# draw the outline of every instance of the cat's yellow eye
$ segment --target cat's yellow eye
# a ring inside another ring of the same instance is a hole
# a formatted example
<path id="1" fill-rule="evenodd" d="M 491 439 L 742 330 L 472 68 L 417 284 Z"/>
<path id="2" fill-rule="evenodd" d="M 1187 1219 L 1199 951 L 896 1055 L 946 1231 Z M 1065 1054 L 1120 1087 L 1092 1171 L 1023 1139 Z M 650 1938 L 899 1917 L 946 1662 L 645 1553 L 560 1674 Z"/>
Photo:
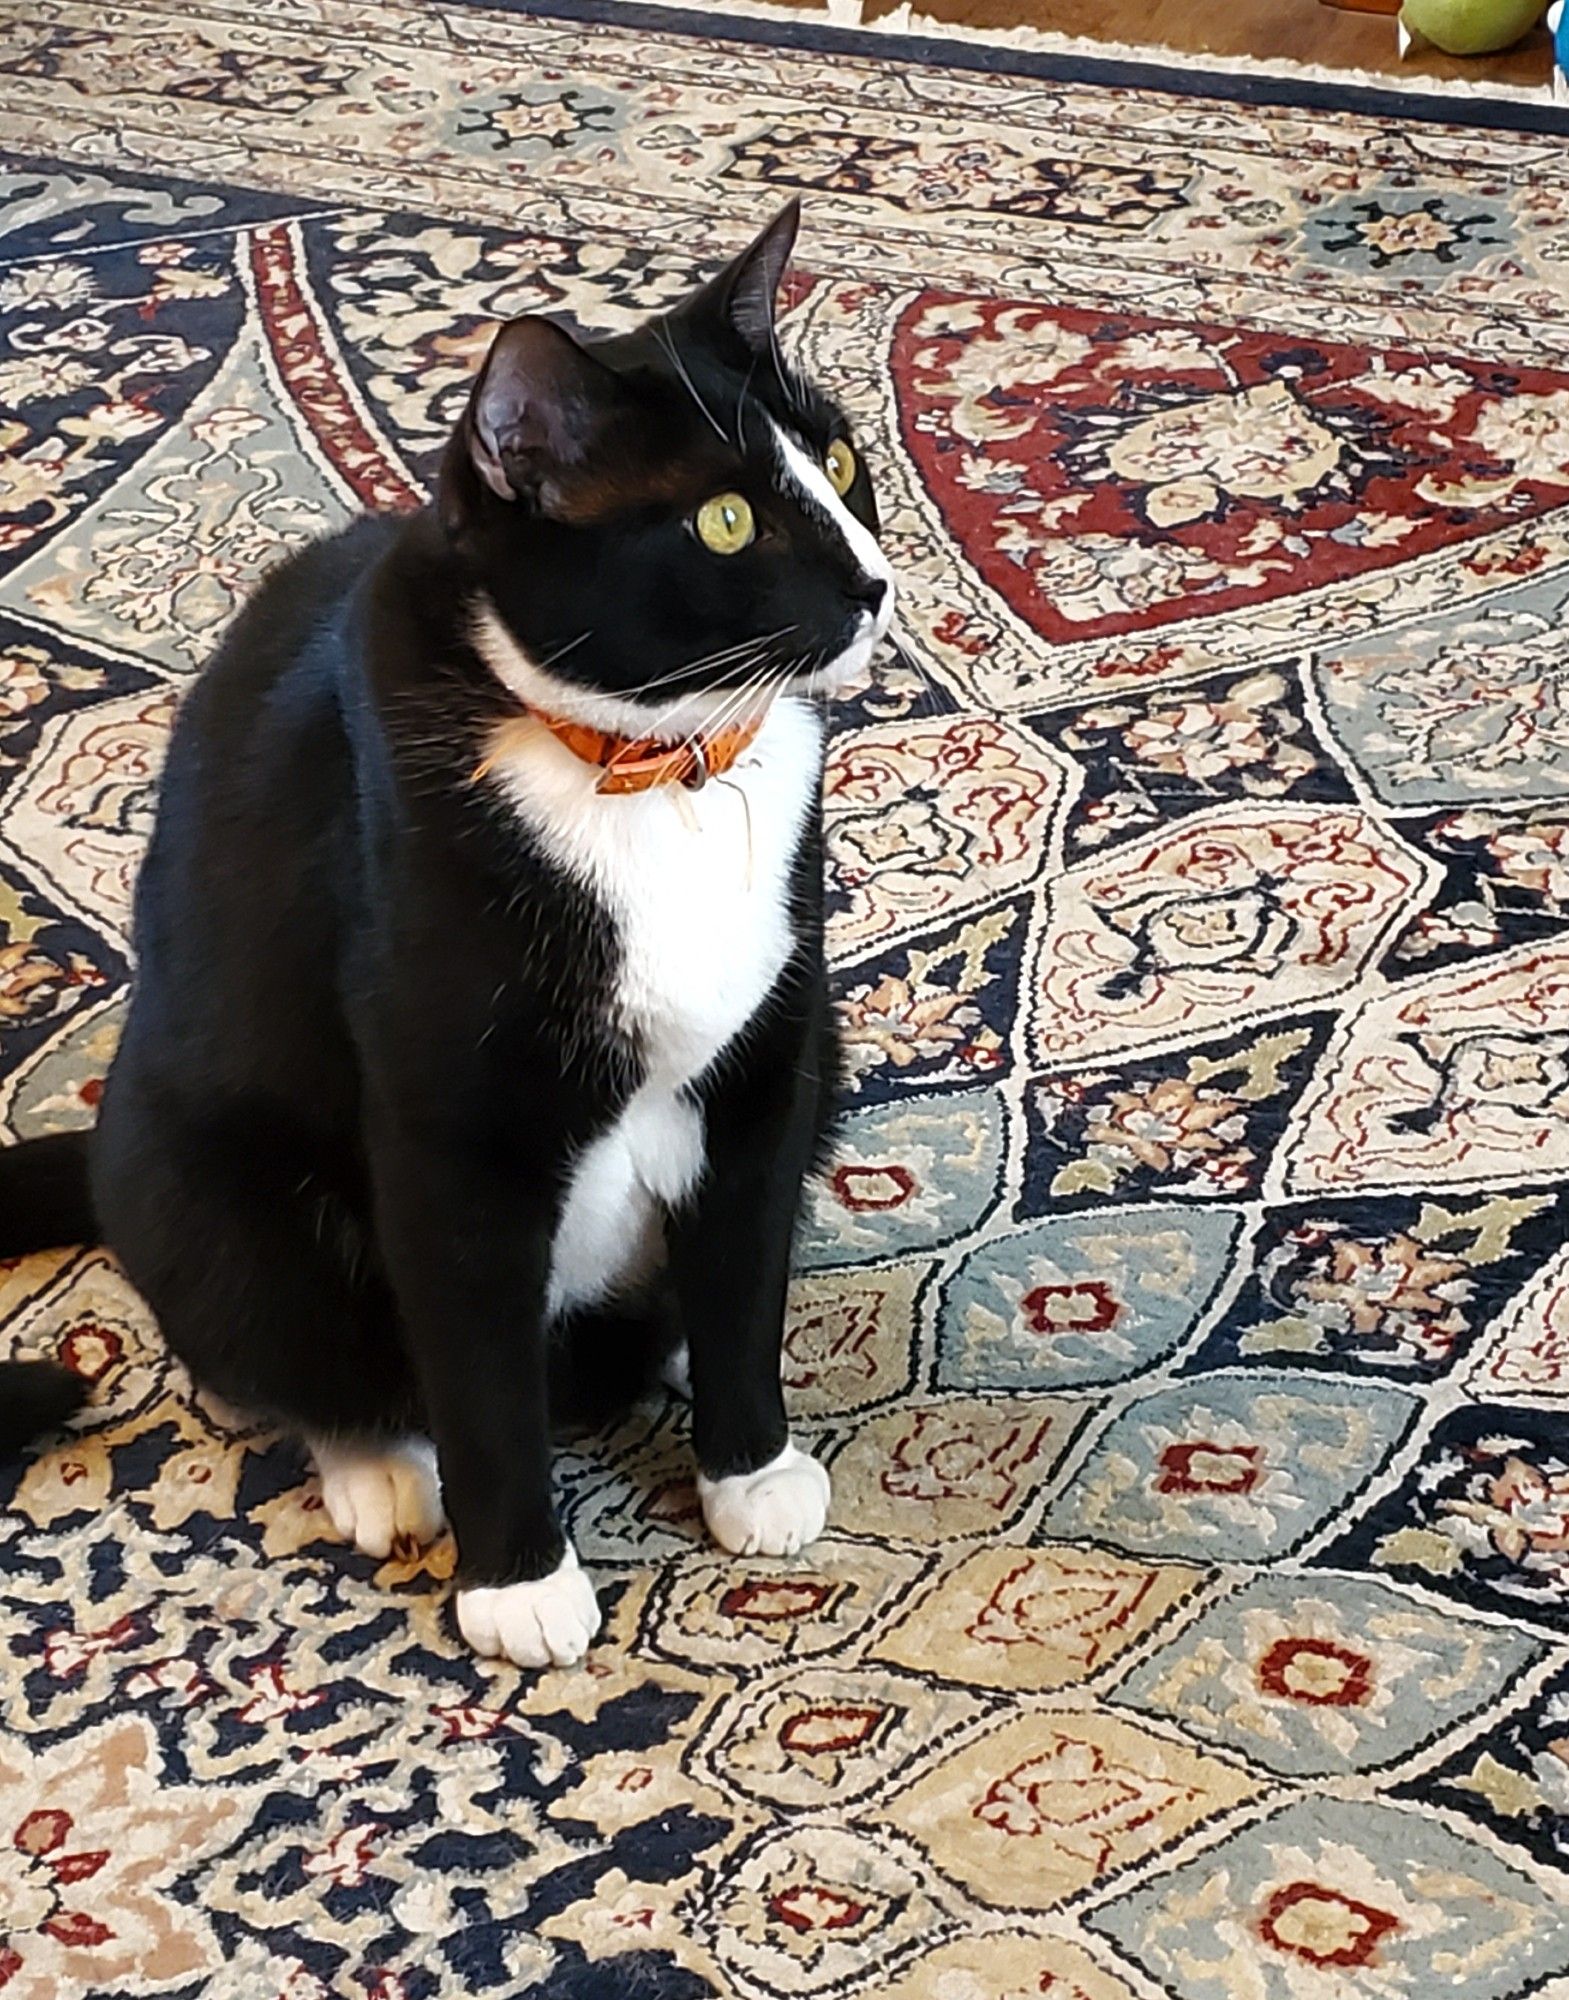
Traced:
<path id="1" fill-rule="evenodd" d="M 825 458 L 825 468 L 830 482 L 836 493 L 842 496 L 846 495 L 854 484 L 857 474 L 857 463 L 854 452 L 846 439 L 837 439 L 830 445 Z"/>
<path id="2" fill-rule="evenodd" d="M 728 492 L 713 497 L 700 507 L 695 518 L 696 532 L 703 545 L 717 555 L 739 554 L 755 540 L 755 520 L 751 506 L 740 493 Z"/>

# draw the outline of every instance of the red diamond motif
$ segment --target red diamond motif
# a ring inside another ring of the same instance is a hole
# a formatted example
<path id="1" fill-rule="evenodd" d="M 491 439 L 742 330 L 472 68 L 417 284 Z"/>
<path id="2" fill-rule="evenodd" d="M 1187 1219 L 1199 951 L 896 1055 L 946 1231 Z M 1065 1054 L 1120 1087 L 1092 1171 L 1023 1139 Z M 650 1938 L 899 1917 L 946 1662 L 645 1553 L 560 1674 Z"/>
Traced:
<path id="1" fill-rule="evenodd" d="M 1559 507 L 1569 495 L 1569 375 L 1207 325 L 1180 327 L 1146 317 L 929 292 L 907 309 L 894 336 L 893 363 L 906 443 L 950 527 L 987 583 L 1052 641 L 1107 639 L 1298 594 L 1414 559 Z"/>

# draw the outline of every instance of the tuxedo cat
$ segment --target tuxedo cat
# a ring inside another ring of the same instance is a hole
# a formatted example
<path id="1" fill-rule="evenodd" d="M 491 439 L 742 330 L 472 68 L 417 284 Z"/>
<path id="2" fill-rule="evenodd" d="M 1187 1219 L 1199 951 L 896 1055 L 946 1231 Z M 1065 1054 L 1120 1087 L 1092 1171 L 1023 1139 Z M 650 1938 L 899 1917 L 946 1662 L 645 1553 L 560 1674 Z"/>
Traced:
<path id="1" fill-rule="evenodd" d="M 551 1498 L 551 1353 L 568 1348 L 591 1373 L 638 1342 L 686 1347 L 702 1513 L 715 1540 L 736 1553 L 790 1554 L 823 1528 L 830 1486 L 821 1465 L 791 1442 L 779 1375 L 787 1274 L 803 1179 L 825 1142 L 838 1072 L 822 947 L 821 698 L 868 667 L 894 600 L 867 472 L 842 413 L 782 361 L 775 303 L 799 219 L 793 203 L 714 281 L 632 333 L 589 341 L 535 316 L 499 329 L 444 458 L 436 503 L 410 518 L 368 518 L 288 559 L 264 582 L 183 704 L 135 912 L 136 983 L 95 1130 L 0 1151 L 0 1250 L 100 1237 L 112 1247 L 198 1383 L 307 1437 L 334 1527 L 371 1555 L 454 1528 L 459 1626 L 475 1649 L 531 1667 L 580 1659 L 600 1616 Z M 13 1434 L 70 1400 L 58 1376 L 13 1365 L 0 1389 L 31 1404 Z"/>

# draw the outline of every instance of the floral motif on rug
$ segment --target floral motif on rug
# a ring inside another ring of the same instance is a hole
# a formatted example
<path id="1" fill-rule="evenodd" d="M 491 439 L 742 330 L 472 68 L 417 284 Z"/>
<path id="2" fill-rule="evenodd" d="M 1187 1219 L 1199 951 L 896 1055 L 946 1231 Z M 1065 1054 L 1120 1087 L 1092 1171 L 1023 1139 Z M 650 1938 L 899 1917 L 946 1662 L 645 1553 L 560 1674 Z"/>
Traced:
<path id="1" fill-rule="evenodd" d="M 80 1431 L 1 1477 L 0 1989 L 8 2000 L 427 2000 L 450 1993 L 663 2000 L 1375 2000 L 1569 1993 L 1569 155 L 1540 138 L 924 66 L 889 41 L 834 55 L 487 6 L 54 0 L 0 25 L 0 1112 L 15 1138 L 90 1121 L 124 1004 L 129 903 L 172 707 L 265 566 L 364 507 L 412 506 L 496 320 L 556 308 L 608 329 L 669 302 L 789 193 L 808 201 L 787 339 L 854 409 L 904 586 L 901 647 L 838 716 L 827 778 L 830 934 L 850 1071 L 844 1142 L 803 1227 L 785 1358 L 792 1400 L 837 1481 L 830 1532 L 795 1564 L 731 1560 L 702 1543 L 682 1409 L 659 1404 L 562 1456 L 563 1503 L 609 1616 L 585 1671 L 527 1677 L 465 1653 L 446 1597 L 451 1548 L 379 1564 L 336 1545 L 298 1451 L 194 1395 L 108 1257 L 93 1249 L 0 1268 L 6 1351 L 63 1358 L 95 1384 Z"/>

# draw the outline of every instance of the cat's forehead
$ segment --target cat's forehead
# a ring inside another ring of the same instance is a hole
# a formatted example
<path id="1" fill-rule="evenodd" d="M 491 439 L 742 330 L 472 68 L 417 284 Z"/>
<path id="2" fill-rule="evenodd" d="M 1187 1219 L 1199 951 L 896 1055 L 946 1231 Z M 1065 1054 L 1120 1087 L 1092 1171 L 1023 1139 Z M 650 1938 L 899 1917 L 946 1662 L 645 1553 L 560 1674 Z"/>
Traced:
<path id="1" fill-rule="evenodd" d="M 594 353 L 622 373 L 658 383 L 685 408 L 689 428 L 706 430 L 712 439 L 722 438 L 745 452 L 748 445 L 747 417 L 753 418 L 753 437 L 760 417 L 799 437 L 823 446 L 845 428 L 843 414 L 829 396 L 788 364 L 781 353 L 751 356 L 745 361 L 706 340 L 678 318 L 662 318 L 593 346 Z"/>
<path id="2" fill-rule="evenodd" d="M 651 508 L 688 513 L 725 489 L 741 488 L 755 500 L 771 489 L 784 501 L 799 500 L 799 482 L 787 460 L 800 447 L 815 464 L 835 437 L 847 433 L 844 420 L 831 401 L 774 352 L 750 355 L 706 337 L 702 327 L 673 314 L 622 333 L 597 338 L 575 329 L 575 336 L 595 361 L 621 379 L 625 394 L 612 427 L 555 502 L 558 515 L 579 525 L 604 525 Z"/>
<path id="3" fill-rule="evenodd" d="M 679 513 L 693 513 L 703 502 L 729 489 L 742 489 L 754 499 L 770 492 L 796 498 L 798 485 L 787 462 L 792 449 L 799 453 L 804 415 L 790 405 L 757 396 L 743 385 L 649 371 L 636 376 L 637 397 L 605 450 L 580 469 L 558 503 L 558 514 L 580 526 L 611 525 L 622 517 L 655 509 Z"/>

